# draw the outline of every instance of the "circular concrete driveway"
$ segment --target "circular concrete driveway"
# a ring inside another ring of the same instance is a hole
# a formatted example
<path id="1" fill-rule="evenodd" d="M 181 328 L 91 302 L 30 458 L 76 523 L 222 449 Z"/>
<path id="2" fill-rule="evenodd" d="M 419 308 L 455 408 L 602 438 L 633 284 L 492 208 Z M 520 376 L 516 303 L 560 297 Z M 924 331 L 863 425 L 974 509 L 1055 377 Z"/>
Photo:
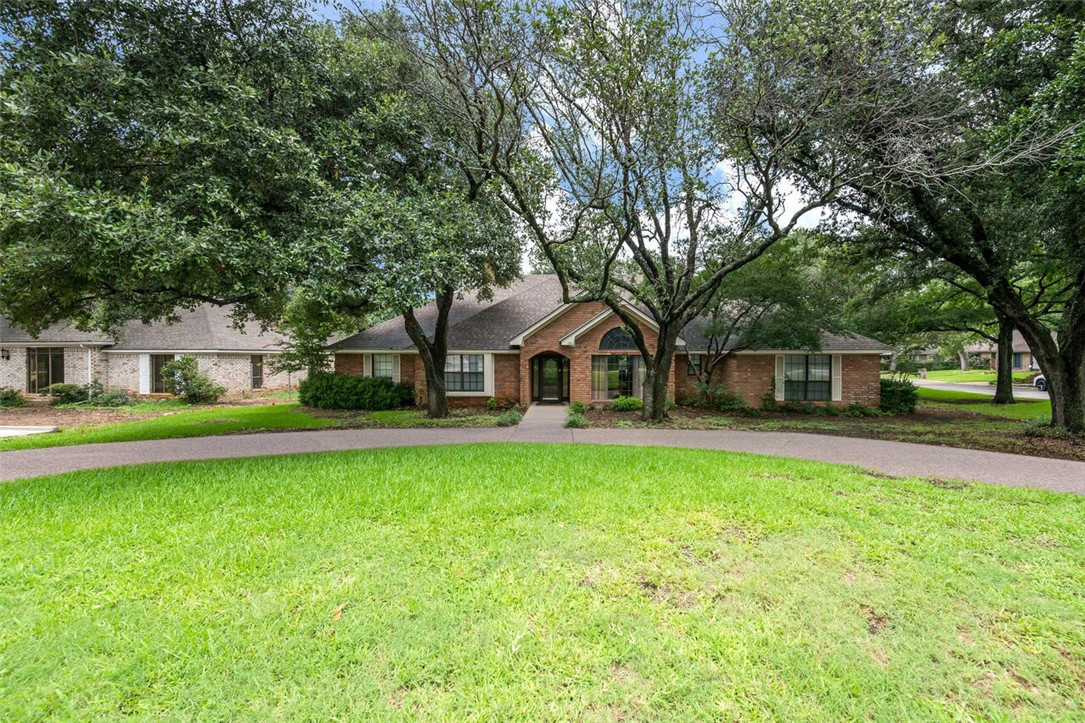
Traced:
<path id="1" fill-rule="evenodd" d="M 617 429 L 568 430 L 548 419 L 531 420 L 529 414 L 519 428 L 412 429 L 377 429 L 288 432 L 101 444 L 0 452 L 0 481 L 82 470 L 145 463 L 234 458 L 390 447 L 507 442 L 592 444 L 677 447 L 744 452 L 852 465 L 891 475 L 960 480 L 1085 494 L 1085 463 L 945 447 L 822 435 L 772 432 Z"/>

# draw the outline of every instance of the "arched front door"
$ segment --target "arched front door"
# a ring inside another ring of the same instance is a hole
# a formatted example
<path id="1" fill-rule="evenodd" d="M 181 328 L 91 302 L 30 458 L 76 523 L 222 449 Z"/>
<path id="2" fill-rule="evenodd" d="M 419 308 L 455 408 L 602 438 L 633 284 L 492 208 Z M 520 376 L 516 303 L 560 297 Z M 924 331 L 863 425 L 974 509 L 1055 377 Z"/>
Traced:
<path id="1" fill-rule="evenodd" d="M 534 357 L 531 364 L 532 384 L 532 398 L 534 402 L 543 403 L 558 403 L 567 402 L 569 398 L 569 360 L 560 354 L 549 352 Z"/>

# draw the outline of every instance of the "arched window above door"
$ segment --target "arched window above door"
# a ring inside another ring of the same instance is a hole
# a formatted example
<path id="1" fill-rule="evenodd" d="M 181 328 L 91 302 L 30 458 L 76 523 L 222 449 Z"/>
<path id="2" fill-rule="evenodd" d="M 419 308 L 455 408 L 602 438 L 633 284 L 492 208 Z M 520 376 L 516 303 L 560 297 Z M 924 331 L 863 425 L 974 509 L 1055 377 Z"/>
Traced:
<path id="1" fill-rule="evenodd" d="M 601 339 L 599 347 L 602 350 L 637 350 L 636 344 L 632 336 L 626 328 L 622 327 L 615 327 L 607 332 Z"/>

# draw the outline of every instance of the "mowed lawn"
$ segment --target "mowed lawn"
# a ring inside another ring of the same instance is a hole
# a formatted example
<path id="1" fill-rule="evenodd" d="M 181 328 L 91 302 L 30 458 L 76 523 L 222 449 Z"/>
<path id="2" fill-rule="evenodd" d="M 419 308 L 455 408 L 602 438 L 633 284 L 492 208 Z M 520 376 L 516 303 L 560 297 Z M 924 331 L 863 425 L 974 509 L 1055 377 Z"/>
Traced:
<path id="1" fill-rule="evenodd" d="M 975 369 L 964 371 L 954 369 L 951 370 L 927 371 L 926 379 L 933 381 L 960 382 L 964 383 L 979 382 L 987 382 L 994 384 L 997 380 L 997 370 Z M 1030 378 L 1039 372 L 1028 371 L 1012 372 L 1014 383 L 1028 383 Z M 911 378 L 919 378 L 914 373 Z"/>
<path id="2" fill-rule="evenodd" d="M 483 445 L 190 463 L 87 472 L 0 485 L 0 719 L 158 717 L 169 719 L 385 719 L 794 720 L 1071 719 L 1085 717 L 1085 498 L 1026 490 L 889 479 L 831 465 L 715 452 L 642 448 Z"/>
<path id="3" fill-rule="evenodd" d="M 1019 420 L 1037 419 L 1051 414 L 1051 403 L 1049 399 L 1029 399 L 1017 398 L 1014 404 L 998 405 L 991 403 L 992 395 L 919 387 L 918 392 L 921 404 L 931 407 L 961 410 L 981 414 Z"/>
<path id="4" fill-rule="evenodd" d="M 181 407 L 157 417 L 99 425 L 76 426 L 53 433 L 0 439 L 0 451 L 108 442 L 134 441 L 206 436 L 232 433 L 295 429 L 316 429 L 336 426 L 340 423 L 335 419 L 316 417 L 294 402 L 281 404 L 267 404 L 247 406 L 221 406 L 192 409 Z M 132 407 L 137 411 L 144 411 L 139 407 Z"/>

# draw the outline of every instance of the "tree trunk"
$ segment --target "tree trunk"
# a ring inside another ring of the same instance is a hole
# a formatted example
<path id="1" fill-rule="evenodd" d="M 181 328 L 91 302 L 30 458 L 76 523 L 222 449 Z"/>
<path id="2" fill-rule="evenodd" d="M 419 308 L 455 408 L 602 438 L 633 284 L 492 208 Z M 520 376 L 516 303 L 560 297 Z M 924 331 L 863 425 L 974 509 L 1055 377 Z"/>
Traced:
<path id="1" fill-rule="evenodd" d="M 1049 329 L 1030 314 L 1028 308 L 1016 298 L 1006 293 L 997 298 L 1002 311 L 1013 318 L 1036 359 L 1045 376 L 1052 409 L 1051 420 L 1053 426 L 1063 427 L 1074 433 L 1085 433 L 1085 294 L 1078 293 L 1070 300 L 1064 313 L 1059 343 L 1053 339 Z M 1078 281 L 1085 284 L 1085 278 Z"/>
<path id="2" fill-rule="evenodd" d="M 668 384 L 675 351 L 677 333 L 661 327 L 659 331 L 656 349 L 649 362 L 645 363 L 646 370 L 643 387 L 644 405 L 642 416 L 643 421 L 662 422 L 667 418 Z"/>
<path id="3" fill-rule="evenodd" d="M 405 329 L 417 349 L 424 368 L 427 385 L 427 411 L 429 418 L 443 418 L 448 416 L 448 405 L 444 379 L 447 351 L 448 318 L 454 297 L 454 290 L 447 288 L 438 291 L 435 301 L 438 312 L 432 341 L 427 338 L 412 309 L 407 309 L 403 315 Z"/>
<path id="4" fill-rule="evenodd" d="M 961 372 L 966 372 L 970 370 L 970 365 L 967 352 L 961 349 L 958 353 L 960 368 Z"/>
<path id="5" fill-rule="evenodd" d="M 1001 312 L 996 311 L 999 325 L 997 344 L 997 361 L 996 392 L 993 400 L 993 404 L 1011 404 L 1015 402 L 1013 395 L 1013 334 L 1015 327 L 1014 321 Z"/>

